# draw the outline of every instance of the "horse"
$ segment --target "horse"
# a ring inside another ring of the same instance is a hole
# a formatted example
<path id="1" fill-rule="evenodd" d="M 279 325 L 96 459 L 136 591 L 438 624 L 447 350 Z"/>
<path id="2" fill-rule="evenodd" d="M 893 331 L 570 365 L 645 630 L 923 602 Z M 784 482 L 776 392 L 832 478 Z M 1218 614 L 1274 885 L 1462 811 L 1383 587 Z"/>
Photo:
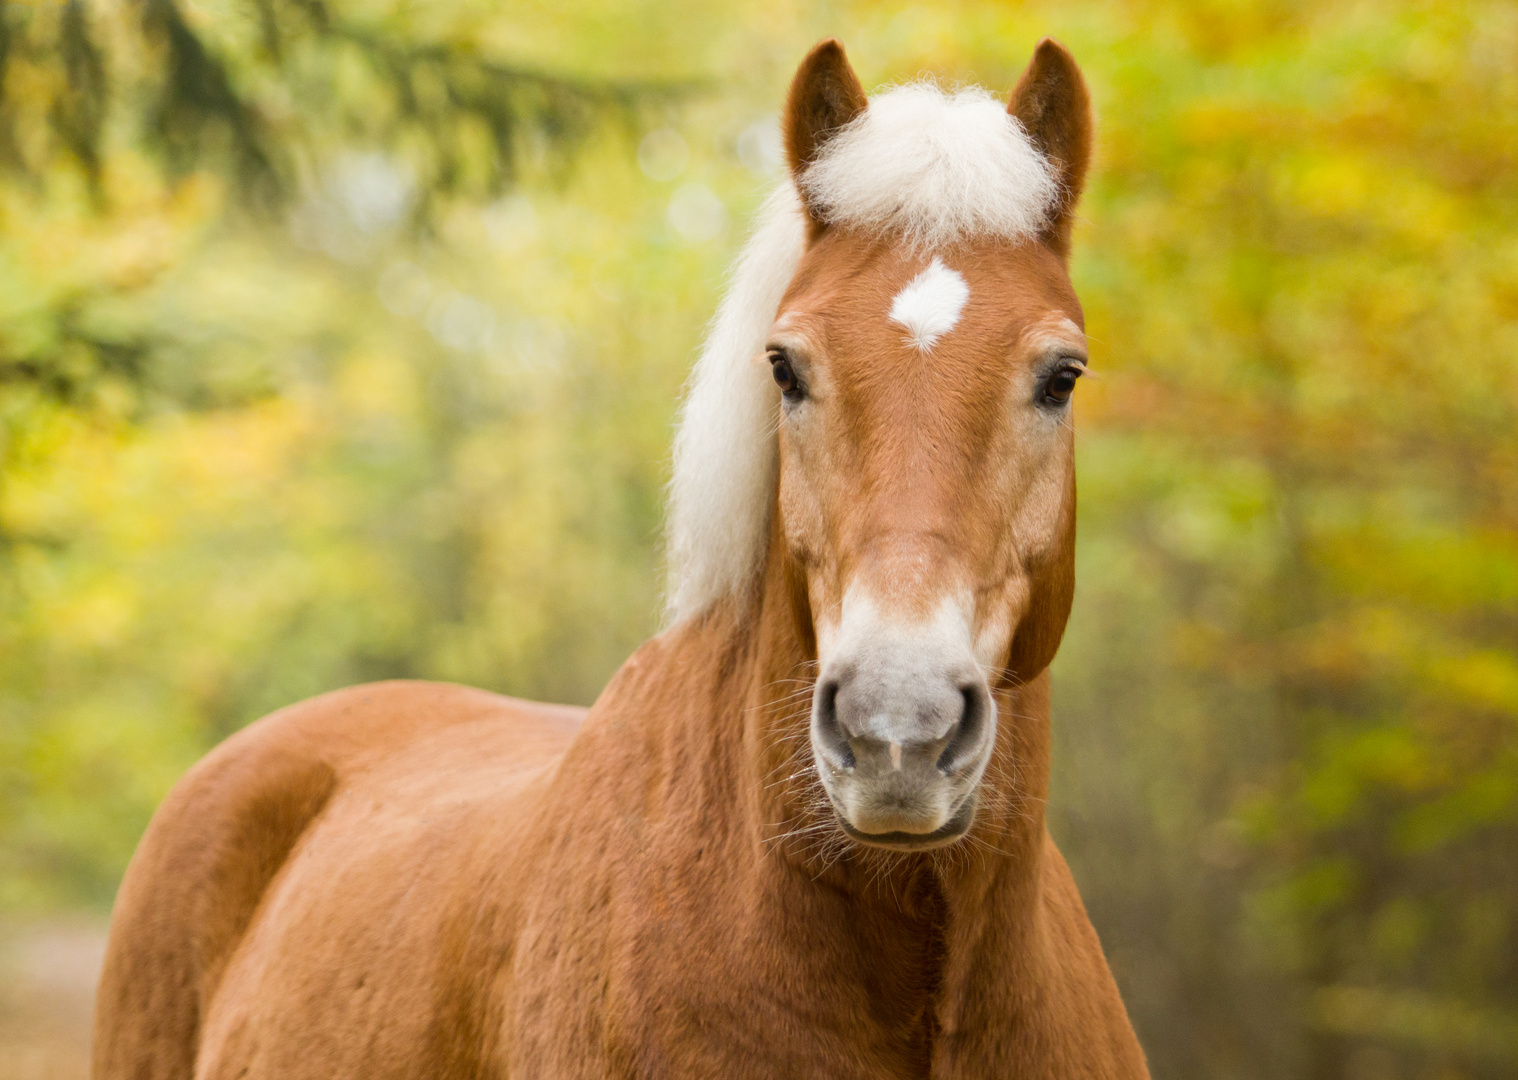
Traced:
<path id="1" fill-rule="evenodd" d="M 587 712 L 443 684 L 397 681 L 340 690 L 278 711 L 229 738 L 183 777 L 156 813 L 127 871 L 114 909 L 97 1005 L 92 1074 L 99 1080 L 260 1078 L 909 1077 L 1142 1078 L 1148 1070 L 1094 930 L 1044 820 L 1050 753 L 1050 673 L 1072 603 L 1075 510 L 1071 396 L 1088 363 L 1081 308 L 1067 275 L 1072 223 L 1091 152 L 1090 95 L 1070 53 L 1044 39 L 1006 104 L 984 91 L 910 82 L 867 98 L 838 41 L 822 41 L 798 67 L 781 117 L 788 173 L 759 215 L 696 365 L 676 433 L 668 517 L 669 625 L 628 659 Z"/>

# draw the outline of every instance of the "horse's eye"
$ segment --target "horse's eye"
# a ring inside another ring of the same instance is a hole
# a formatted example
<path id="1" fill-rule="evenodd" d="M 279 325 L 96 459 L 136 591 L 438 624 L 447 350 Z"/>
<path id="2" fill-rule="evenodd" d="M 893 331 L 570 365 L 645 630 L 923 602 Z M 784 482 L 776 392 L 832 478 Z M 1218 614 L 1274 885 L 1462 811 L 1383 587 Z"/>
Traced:
<path id="1" fill-rule="evenodd" d="M 1069 400 L 1082 371 L 1080 367 L 1071 365 L 1061 368 L 1050 376 L 1044 387 L 1043 398 L 1046 403 L 1053 405 L 1063 405 Z"/>
<path id="2" fill-rule="evenodd" d="M 786 398 L 795 401 L 804 396 L 804 389 L 796 375 L 790 359 L 784 349 L 773 348 L 768 351 L 768 358 L 771 364 L 773 378 Z"/>

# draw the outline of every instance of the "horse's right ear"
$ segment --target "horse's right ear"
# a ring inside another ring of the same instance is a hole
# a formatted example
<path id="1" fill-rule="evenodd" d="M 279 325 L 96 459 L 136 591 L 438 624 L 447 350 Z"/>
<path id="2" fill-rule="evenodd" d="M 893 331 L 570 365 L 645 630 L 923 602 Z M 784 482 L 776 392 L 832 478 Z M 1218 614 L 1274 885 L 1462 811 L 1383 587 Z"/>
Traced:
<path id="1" fill-rule="evenodd" d="M 1061 257 L 1068 257 L 1075 206 L 1083 188 L 1091 153 L 1093 128 L 1089 93 L 1079 69 L 1070 53 L 1051 38 L 1041 40 L 1031 61 L 1009 100 L 1008 112 L 1019 121 L 1037 149 L 1046 156 L 1055 169 L 1060 187 L 1060 196 L 1044 239 Z"/>
<path id="2" fill-rule="evenodd" d="M 800 65 L 791 85 L 785 111 L 783 128 L 788 161 L 793 178 L 799 181 L 802 172 L 815 158 L 828 139 L 867 108 L 866 95 L 839 42 L 830 38 L 816 45 Z M 817 222 L 817 216 L 808 204 L 808 213 Z M 805 204 L 807 197 L 802 186 L 798 183 Z"/>

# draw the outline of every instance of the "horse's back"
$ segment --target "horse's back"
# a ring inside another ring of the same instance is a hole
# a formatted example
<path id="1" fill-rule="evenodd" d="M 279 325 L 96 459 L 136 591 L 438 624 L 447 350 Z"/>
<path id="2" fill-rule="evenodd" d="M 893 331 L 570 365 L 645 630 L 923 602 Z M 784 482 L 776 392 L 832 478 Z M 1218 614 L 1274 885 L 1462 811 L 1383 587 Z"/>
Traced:
<path id="1" fill-rule="evenodd" d="M 449 880 L 455 873 L 483 872 L 469 850 L 472 820 L 482 814 L 520 816 L 520 792 L 557 762 L 578 726 L 584 710 L 525 702 L 447 684 L 396 682 L 355 687 L 306 701 L 267 717 L 227 740 L 187 773 L 159 808 L 132 861 L 117 899 L 96 1010 L 94 1076 L 151 1080 L 221 1074 L 231 1051 L 252 1074 L 296 1075 L 259 1033 L 257 997 L 282 956 L 357 949 L 357 963 L 377 969 L 408 964 L 405 924 L 386 930 L 374 921 L 437 917 L 466 882 Z M 356 986 L 315 986 L 323 970 L 345 980 L 353 973 L 339 965 L 297 965 L 307 985 L 278 988 L 339 1012 L 364 999 L 363 972 Z M 300 1072 L 323 1073 L 320 1061 L 308 1058 Z"/>

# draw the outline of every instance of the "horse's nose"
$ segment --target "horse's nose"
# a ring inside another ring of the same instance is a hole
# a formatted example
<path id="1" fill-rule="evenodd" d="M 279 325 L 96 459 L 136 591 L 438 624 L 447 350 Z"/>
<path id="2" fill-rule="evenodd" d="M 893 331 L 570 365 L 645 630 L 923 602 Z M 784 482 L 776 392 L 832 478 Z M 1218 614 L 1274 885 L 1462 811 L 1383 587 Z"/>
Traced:
<path id="1" fill-rule="evenodd" d="M 850 664 L 825 675 L 819 683 L 815 705 L 815 732 L 819 748 L 835 768 L 881 776 L 891 773 L 903 774 L 903 779 L 931 780 L 934 775 L 952 775 L 973 764 L 980 757 L 992 704 L 984 679 L 974 670 L 950 671 L 936 677 L 911 679 L 906 687 L 888 678 L 873 678 Z"/>
<path id="2" fill-rule="evenodd" d="M 841 620 L 819 650 L 821 665 L 813 703 L 811 740 L 820 779 L 844 829 L 857 840 L 878 846 L 919 850 L 957 840 L 973 823 L 975 791 L 988 764 L 995 737 L 996 711 L 984 671 L 974 652 L 964 605 L 945 601 L 930 620 L 899 621 L 883 618 L 867 597 L 850 593 L 845 599 Z"/>

